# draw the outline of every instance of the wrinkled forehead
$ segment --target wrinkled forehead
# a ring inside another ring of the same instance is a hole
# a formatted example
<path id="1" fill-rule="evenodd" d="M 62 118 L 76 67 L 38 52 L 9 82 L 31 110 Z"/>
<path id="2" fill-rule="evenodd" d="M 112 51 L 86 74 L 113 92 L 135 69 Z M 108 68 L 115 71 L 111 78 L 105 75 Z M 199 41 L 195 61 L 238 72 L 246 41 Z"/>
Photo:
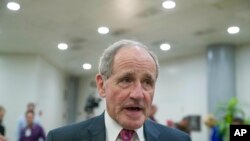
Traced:
<path id="1" fill-rule="evenodd" d="M 133 71 L 135 71 L 134 68 L 136 68 L 141 71 L 145 71 L 145 72 L 149 71 L 153 77 L 156 77 L 157 70 L 156 69 L 156 64 L 154 60 L 150 54 L 143 48 L 135 46 L 129 46 L 125 48 L 121 48 L 116 54 L 113 61 L 113 68 L 112 72 L 123 71 L 124 68 L 126 68 L 126 71 L 129 67 L 133 68 Z"/>

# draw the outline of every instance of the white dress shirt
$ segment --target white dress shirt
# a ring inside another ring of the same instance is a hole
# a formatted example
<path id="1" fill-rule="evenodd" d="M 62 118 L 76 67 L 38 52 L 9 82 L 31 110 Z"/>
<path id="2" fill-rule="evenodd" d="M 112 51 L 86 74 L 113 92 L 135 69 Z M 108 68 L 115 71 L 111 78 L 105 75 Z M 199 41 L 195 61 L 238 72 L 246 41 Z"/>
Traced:
<path id="1" fill-rule="evenodd" d="M 111 118 L 107 111 L 105 111 L 105 115 L 104 116 L 105 120 L 106 136 L 106 141 L 120 141 L 122 140 L 118 137 L 120 132 L 122 129 L 122 127 L 115 121 Z M 145 141 L 145 139 L 143 131 L 143 126 L 137 129 L 135 129 L 135 133 L 137 133 L 133 135 L 132 141 Z"/>

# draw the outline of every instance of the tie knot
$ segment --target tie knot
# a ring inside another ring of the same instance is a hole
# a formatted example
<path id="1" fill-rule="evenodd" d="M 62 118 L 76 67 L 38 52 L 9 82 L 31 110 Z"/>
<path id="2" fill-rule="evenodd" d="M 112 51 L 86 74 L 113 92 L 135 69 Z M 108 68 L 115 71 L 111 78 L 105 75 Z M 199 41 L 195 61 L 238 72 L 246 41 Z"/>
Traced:
<path id="1" fill-rule="evenodd" d="M 132 130 L 122 129 L 120 132 L 120 136 L 122 140 L 123 141 L 131 141 L 132 138 L 134 133 L 134 130 Z"/>

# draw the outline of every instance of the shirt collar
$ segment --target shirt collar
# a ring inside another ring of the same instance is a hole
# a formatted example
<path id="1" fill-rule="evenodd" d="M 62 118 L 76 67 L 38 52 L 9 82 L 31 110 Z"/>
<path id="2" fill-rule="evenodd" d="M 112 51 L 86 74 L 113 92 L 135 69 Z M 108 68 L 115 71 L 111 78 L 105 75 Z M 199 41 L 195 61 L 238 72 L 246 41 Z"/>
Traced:
<path id="1" fill-rule="evenodd" d="M 119 133 L 122 129 L 122 128 L 116 121 L 111 118 L 107 111 L 105 111 L 105 115 L 104 116 L 105 120 L 106 134 L 106 140 L 109 141 L 116 141 L 117 136 L 118 138 Z M 137 129 L 135 129 L 136 134 L 137 133 L 139 140 L 140 141 L 145 141 L 144 135 L 143 132 L 143 126 Z"/>

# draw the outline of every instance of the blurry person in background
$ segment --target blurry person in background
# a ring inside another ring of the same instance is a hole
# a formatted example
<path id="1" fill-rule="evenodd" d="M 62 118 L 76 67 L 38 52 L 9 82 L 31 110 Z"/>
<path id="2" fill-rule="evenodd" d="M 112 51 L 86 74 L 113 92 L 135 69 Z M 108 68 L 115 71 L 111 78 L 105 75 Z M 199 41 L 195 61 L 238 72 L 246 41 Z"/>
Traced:
<path id="1" fill-rule="evenodd" d="M 190 135 L 191 134 L 191 130 L 189 126 L 189 121 L 188 117 L 184 117 L 180 120 L 182 121 L 180 121 L 175 124 L 175 128 L 176 128 Z"/>
<path id="2" fill-rule="evenodd" d="M 17 125 L 17 139 L 21 138 L 20 137 L 20 134 L 21 130 L 27 126 L 27 122 L 25 113 L 19 117 Z M 40 114 L 36 114 L 36 107 L 35 103 L 31 102 L 27 104 L 26 111 L 33 111 L 34 113 L 34 120 L 33 122 L 37 124 L 38 124 L 42 123 L 40 121 Z"/>
<path id="3" fill-rule="evenodd" d="M 0 141 L 7 141 L 6 137 L 5 137 L 2 135 L 0 135 Z"/>
<path id="4" fill-rule="evenodd" d="M 156 117 L 155 119 L 155 115 L 157 111 L 157 106 L 154 104 L 152 104 L 150 111 L 150 113 L 149 118 L 153 121 L 157 122 Z"/>
<path id="5" fill-rule="evenodd" d="M 39 124 L 34 123 L 34 111 L 30 110 L 28 111 L 27 111 L 25 115 L 26 115 L 26 123 L 27 123 L 25 127 L 21 130 L 20 135 L 19 141 L 45 141 L 46 138 L 44 130 Z"/>
<path id="6" fill-rule="evenodd" d="M 175 124 L 174 121 L 169 119 L 169 120 L 166 121 L 166 125 L 169 127 L 175 128 Z"/>
<path id="7" fill-rule="evenodd" d="M 5 134 L 5 128 L 3 124 L 2 124 L 5 113 L 5 108 L 4 107 L 0 105 L 0 135 L 4 136 Z"/>
<path id="8" fill-rule="evenodd" d="M 204 121 L 205 125 L 210 129 L 210 141 L 223 141 L 223 138 L 220 134 L 219 129 L 216 118 L 211 114 L 209 114 L 205 117 Z"/>
<path id="9" fill-rule="evenodd" d="M 244 125 L 244 121 L 243 118 L 239 117 L 234 117 L 231 124 L 234 125 Z"/>
<path id="10" fill-rule="evenodd" d="M 5 128 L 3 124 L 2 124 L 5 113 L 5 108 L 4 107 L 0 105 L 0 141 L 6 141 L 7 140 L 5 136 Z"/>
<path id="11" fill-rule="evenodd" d="M 100 96 L 106 100 L 106 110 L 100 115 L 79 123 L 72 124 L 49 131 L 47 138 L 47 141 L 139 141 L 190 141 L 190 137 L 186 134 L 175 129 L 159 124 L 148 119 L 154 95 L 156 82 L 158 75 L 159 67 L 158 60 L 154 54 L 144 45 L 138 42 L 130 40 L 121 40 L 116 42 L 106 49 L 100 59 L 99 66 L 99 72 L 96 76 L 97 89 Z"/>

